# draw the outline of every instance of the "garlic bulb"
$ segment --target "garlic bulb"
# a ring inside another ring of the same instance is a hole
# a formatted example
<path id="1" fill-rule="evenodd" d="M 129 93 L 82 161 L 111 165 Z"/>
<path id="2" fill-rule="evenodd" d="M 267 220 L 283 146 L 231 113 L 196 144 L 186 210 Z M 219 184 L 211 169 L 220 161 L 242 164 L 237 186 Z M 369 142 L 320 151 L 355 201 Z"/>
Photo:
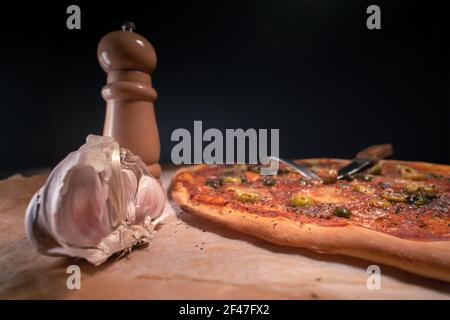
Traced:
<path id="1" fill-rule="evenodd" d="M 71 153 L 53 169 L 45 184 L 33 197 L 26 211 L 25 226 L 29 240 L 40 252 L 50 255 L 65 255 L 84 258 L 96 265 L 100 264 L 114 253 L 127 250 L 138 244 L 147 243 L 151 238 L 154 226 L 164 218 L 165 194 L 158 180 L 150 175 L 141 159 L 126 149 L 120 147 L 114 138 L 90 135 L 84 145 L 78 150 Z"/>

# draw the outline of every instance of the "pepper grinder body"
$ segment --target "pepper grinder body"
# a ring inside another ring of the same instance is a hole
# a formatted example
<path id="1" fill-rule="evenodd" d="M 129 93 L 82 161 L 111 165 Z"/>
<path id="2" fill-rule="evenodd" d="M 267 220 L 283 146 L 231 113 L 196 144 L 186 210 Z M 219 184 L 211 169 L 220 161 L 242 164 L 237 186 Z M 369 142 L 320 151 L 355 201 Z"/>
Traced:
<path id="1" fill-rule="evenodd" d="M 159 164 L 160 154 L 160 142 L 154 107 L 154 102 L 157 96 L 150 77 L 156 66 L 156 56 L 153 46 L 143 37 L 129 29 L 124 28 L 124 30 L 111 32 L 104 36 L 99 43 L 97 53 L 99 62 L 102 68 L 107 74 L 107 83 L 102 90 L 102 95 L 106 102 L 106 111 L 103 135 L 113 137 L 123 146 L 139 156 L 146 163 L 151 174 L 159 179 L 161 168 Z"/>

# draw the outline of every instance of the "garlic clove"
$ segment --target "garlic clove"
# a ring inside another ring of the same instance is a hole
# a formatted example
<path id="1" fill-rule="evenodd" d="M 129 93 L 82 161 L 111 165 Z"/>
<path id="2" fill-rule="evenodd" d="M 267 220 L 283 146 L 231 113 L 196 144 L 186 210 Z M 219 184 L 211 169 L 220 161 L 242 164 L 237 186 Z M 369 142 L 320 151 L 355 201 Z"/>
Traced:
<path id="1" fill-rule="evenodd" d="M 163 189 L 159 182 L 155 178 L 148 176 L 142 176 L 139 183 L 138 191 L 136 195 L 136 201 L 135 205 L 136 211 L 136 220 L 138 223 L 144 220 L 145 216 L 149 215 L 153 219 L 159 216 L 162 212 L 164 208 L 165 204 L 165 194 Z"/>
<path id="2" fill-rule="evenodd" d="M 137 178 L 135 173 L 131 170 L 127 169 L 121 169 L 122 178 L 122 182 L 123 186 L 122 189 L 124 209 L 126 210 L 126 217 L 127 221 L 132 223 L 136 221 L 135 212 L 135 196 L 138 186 Z"/>
<path id="3" fill-rule="evenodd" d="M 55 214 L 56 222 L 56 230 L 61 240 L 67 244 L 79 247 L 91 247 L 96 245 L 113 230 L 109 220 L 104 187 L 100 179 L 98 174 L 92 166 L 83 165 L 72 168 L 68 173 L 65 179 L 65 187 L 61 197 L 57 213 Z"/>

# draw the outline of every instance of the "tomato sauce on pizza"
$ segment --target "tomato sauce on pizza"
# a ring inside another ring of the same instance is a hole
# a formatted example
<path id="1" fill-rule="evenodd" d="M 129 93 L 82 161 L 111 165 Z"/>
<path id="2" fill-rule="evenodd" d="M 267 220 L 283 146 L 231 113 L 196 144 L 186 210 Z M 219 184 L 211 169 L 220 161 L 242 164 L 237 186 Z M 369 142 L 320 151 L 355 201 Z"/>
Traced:
<path id="1" fill-rule="evenodd" d="M 260 166 L 243 164 L 229 165 L 202 165 L 198 169 L 181 173 L 177 178 L 188 191 L 192 202 L 239 210 L 265 217 L 284 217 L 297 222 L 330 227 L 342 227 L 350 224 L 381 232 L 404 239 L 427 241 L 439 241 L 450 240 L 450 173 L 441 166 L 437 171 L 434 166 L 427 167 L 415 162 L 409 163 L 395 160 L 381 161 L 369 170 L 341 180 L 336 179 L 338 169 L 349 162 L 345 160 L 323 159 L 300 160 L 323 179 L 323 183 L 316 183 L 306 180 L 298 173 L 282 163 L 276 176 L 264 176 L 260 174 Z"/>

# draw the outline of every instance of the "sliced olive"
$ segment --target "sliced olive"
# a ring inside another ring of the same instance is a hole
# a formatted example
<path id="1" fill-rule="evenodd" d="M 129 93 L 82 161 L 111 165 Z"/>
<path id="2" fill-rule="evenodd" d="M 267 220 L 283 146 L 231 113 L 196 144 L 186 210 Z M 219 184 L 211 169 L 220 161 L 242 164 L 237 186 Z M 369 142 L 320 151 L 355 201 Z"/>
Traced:
<path id="1" fill-rule="evenodd" d="M 407 199 L 409 203 L 419 206 L 425 205 L 431 202 L 431 199 L 426 196 L 428 195 L 420 193 L 419 193 L 416 193 L 409 195 Z"/>
<path id="2" fill-rule="evenodd" d="M 314 203 L 313 199 L 307 196 L 298 194 L 298 195 L 293 196 L 290 200 L 290 204 L 294 206 L 301 207 L 305 206 L 314 205 Z"/>
<path id="3" fill-rule="evenodd" d="M 427 177 L 429 178 L 438 179 L 440 180 L 444 178 L 443 175 L 434 173 L 427 173 Z"/>
<path id="4" fill-rule="evenodd" d="M 420 187 L 414 192 L 408 194 L 407 199 L 408 202 L 417 206 L 425 205 L 429 203 L 437 197 L 436 193 L 437 191 L 435 187 L 436 186 L 428 186 L 424 187 Z"/>
<path id="5" fill-rule="evenodd" d="M 368 187 L 361 184 L 356 184 L 353 188 L 354 191 L 365 194 L 371 193 L 370 189 Z"/>
<path id="6" fill-rule="evenodd" d="M 357 179 L 361 181 L 368 182 L 372 181 L 372 179 L 373 179 L 371 175 L 367 174 L 358 174 L 356 177 Z"/>
<path id="7" fill-rule="evenodd" d="M 436 186 L 437 185 L 427 185 L 423 187 L 423 189 L 426 193 L 431 194 L 436 194 L 438 190 Z"/>
<path id="8" fill-rule="evenodd" d="M 382 192 L 382 197 L 392 202 L 407 202 L 407 199 L 405 195 L 401 193 L 393 192 L 384 192 L 383 194 Z"/>
<path id="9" fill-rule="evenodd" d="M 241 178 L 237 176 L 224 176 L 226 177 L 222 177 L 221 182 L 224 184 L 237 184 L 242 182 Z"/>
<path id="10" fill-rule="evenodd" d="M 221 183 L 219 179 L 208 179 L 205 184 L 207 186 L 214 188 L 219 188 L 221 185 Z"/>
<path id="11" fill-rule="evenodd" d="M 408 193 L 412 193 L 417 191 L 418 190 L 418 186 L 414 185 L 406 185 L 403 190 L 404 190 L 404 192 Z"/>
<path id="12" fill-rule="evenodd" d="M 224 175 L 222 176 L 231 176 L 235 174 L 233 169 L 231 168 L 227 168 L 229 169 L 225 169 L 222 174 Z"/>
<path id="13" fill-rule="evenodd" d="M 389 201 L 382 199 L 372 199 L 367 203 L 372 207 L 381 208 L 385 209 L 391 207 L 392 205 Z"/>
<path id="14" fill-rule="evenodd" d="M 272 177 L 266 177 L 264 178 L 263 179 L 263 184 L 266 186 L 270 186 L 270 187 L 275 185 L 277 180 Z"/>
<path id="15" fill-rule="evenodd" d="M 248 165 L 246 164 L 237 164 L 236 167 L 236 169 L 239 169 L 237 170 L 243 172 L 248 170 Z"/>
<path id="16" fill-rule="evenodd" d="M 381 175 L 382 173 L 382 168 L 380 163 L 379 162 L 377 163 L 369 169 L 368 173 L 370 174 L 377 175 Z"/>
<path id="17" fill-rule="evenodd" d="M 336 207 L 334 211 L 334 213 L 336 216 L 345 218 L 349 219 L 351 216 L 351 212 L 347 209 L 344 207 Z"/>
<path id="18" fill-rule="evenodd" d="M 401 165 L 398 165 L 397 167 L 400 172 L 402 178 L 416 181 L 423 180 L 427 179 L 427 175 L 414 169 L 410 167 Z"/>
<path id="19" fill-rule="evenodd" d="M 236 199 L 242 202 L 256 202 L 261 200 L 262 198 L 262 197 L 259 193 L 248 191 L 236 191 L 235 196 Z"/>

